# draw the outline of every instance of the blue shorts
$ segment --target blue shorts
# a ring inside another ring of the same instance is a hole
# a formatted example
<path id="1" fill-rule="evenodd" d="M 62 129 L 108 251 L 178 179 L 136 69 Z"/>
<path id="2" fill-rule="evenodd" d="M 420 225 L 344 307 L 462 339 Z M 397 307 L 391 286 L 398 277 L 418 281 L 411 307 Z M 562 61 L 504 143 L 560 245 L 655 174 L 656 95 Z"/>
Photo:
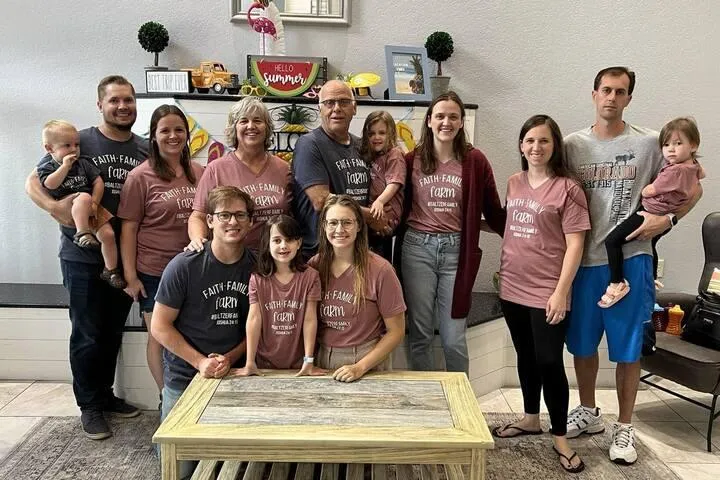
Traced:
<path id="1" fill-rule="evenodd" d="M 571 309 L 566 343 L 570 353 L 579 357 L 587 357 L 596 354 L 603 334 L 606 334 L 610 361 L 618 363 L 633 363 L 640 359 L 643 336 L 643 323 L 651 318 L 655 297 L 653 269 L 653 256 L 642 254 L 624 260 L 623 269 L 626 278 L 630 285 L 630 290 L 626 296 L 610 308 L 600 308 L 597 304 L 609 284 L 610 274 L 608 265 L 579 268 L 573 284 Z"/>
<path id="2" fill-rule="evenodd" d="M 137 274 L 139 279 L 143 284 L 147 297 L 143 297 L 141 293 L 139 296 L 140 313 L 152 313 L 155 302 L 155 297 L 157 293 L 161 277 L 142 273 L 138 271 Z"/>

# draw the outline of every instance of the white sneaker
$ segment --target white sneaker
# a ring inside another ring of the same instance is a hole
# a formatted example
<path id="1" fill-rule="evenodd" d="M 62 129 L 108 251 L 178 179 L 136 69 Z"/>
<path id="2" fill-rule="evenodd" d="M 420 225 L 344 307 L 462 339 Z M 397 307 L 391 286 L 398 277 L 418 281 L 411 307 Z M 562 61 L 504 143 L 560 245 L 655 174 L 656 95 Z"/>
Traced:
<path id="1" fill-rule="evenodd" d="M 568 414 L 566 438 L 576 438 L 583 433 L 594 434 L 603 432 L 605 429 L 599 408 L 596 408 L 597 413 L 591 409 L 579 405 L 572 410 Z"/>
<path id="2" fill-rule="evenodd" d="M 609 451 L 610 460 L 616 463 L 628 465 L 635 463 L 637 459 L 637 453 L 635 448 L 634 429 L 633 425 L 615 423 L 613 427 L 612 442 Z"/>

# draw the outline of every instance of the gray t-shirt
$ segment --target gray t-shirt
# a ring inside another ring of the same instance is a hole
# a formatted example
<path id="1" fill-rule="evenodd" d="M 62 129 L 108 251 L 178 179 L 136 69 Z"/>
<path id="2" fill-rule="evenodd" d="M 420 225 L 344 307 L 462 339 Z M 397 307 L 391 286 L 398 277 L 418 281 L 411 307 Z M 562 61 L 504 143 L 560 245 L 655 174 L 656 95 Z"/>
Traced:
<path id="1" fill-rule="evenodd" d="M 129 172 L 147 158 L 148 152 L 148 141 L 134 134 L 130 140 L 123 142 L 114 141 L 103 135 L 96 126 L 79 131 L 81 155 L 92 161 L 100 172 L 100 176 L 104 180 L 105 188 L 101 204 L 106 209 L 112 214 L 116 215 L 120 197 L 120 192 Z M 73 243 L 73 236 L 76 232 L 75 228 L 60 226 L 61 238 L 59 256 L 62 260 L 92 264 L 102 264 L 103 260 L 99 250 L 81 248 Z M 120 239 L 119 222 L 114 219 L 111 224 L 115 230 L 116 242 Z"/>
<path id="2" fill-rule="evenodd" d="M 336 142 L 325 133 L 321 126 L 298 140 L 295 148 L 291 169 L 294 180 L 293 185 L 293 199 L 292 206 L 294 215 L 300 224 L 303 231 L 303 253 L 309 257 L 317 252 L 317 231 L 318 215 L 304 189 L 318 185 L 328 185 L 331 194 L 347 194 L 364 206 L 368 206 L 370 178 L 368 165 L 359 153 L 360 139 L 352 134 L 350 144 L 346 145 Z"/>
<path id="3" fill-rule="evenodd" d="M 641 206 L 641 190 L 653 181 L 664 163 L 658 142 L 658 133 L 652 130 L 627 124 L 623 133 L 613 139 L 603 140 L 597 139 L 590 127 L 568 135 L 565 139 L 566 154 L 569 162 L 577 171 L 587 196 L 591 223 L 592 228 L 586 237 L 582 266 L 594 266 L 608 264 L 604 242 L 607 236 L 615 227 L 635 212 Z M 652 254 L 650 241 L 632 241 L 624 247 L 625 258 L 643 254 Z"/>
<path id="4" fill-rule="evenodd" d="M 159 303 L 180 311 L 173 325 L 191 346 L 204 355 L 212 353 L 224 354 L 236 347 L 245 337 L 245 328 L 249 307 L 248 293 L 250 276 L 255 264 L 255 257 L 247 247 L 240 261 L 232 264 L 225 264 L 219 261 L 212 252 L 211 244 L 207 244 L 201 252 L 183 252 L 174 257 L 163 272 L 155 299 Z M 165 348 L 164 353 L 164 384 L 172 389 L 184 390 L 197 372 L 189 363 Z M 238 362 L 239 367 L 245 362 Z"/>
<path id="5" fill-rule="evenodd" d="M 57 200 L 74 193 L 87 193 L 92 194 L 94 180 L 99 176 L 99 171 L 91 161 L 86 157 L 80 156 L 72 165 L 68 171 L 62 183 L 56 189 L 50 189 L 45 187 L 51 197 Z M 40 161 L 37 166 L 37 172 L 40 182 L 45 186 L 46 179 L 60 168 L 60 164 L 54 160 L 51 154 L 47 153 Z"/>

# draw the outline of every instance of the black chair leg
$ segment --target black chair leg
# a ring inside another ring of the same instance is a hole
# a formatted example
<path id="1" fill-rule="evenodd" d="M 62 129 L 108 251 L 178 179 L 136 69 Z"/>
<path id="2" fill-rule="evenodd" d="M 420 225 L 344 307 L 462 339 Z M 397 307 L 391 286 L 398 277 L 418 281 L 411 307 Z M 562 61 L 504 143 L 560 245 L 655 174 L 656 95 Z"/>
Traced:
<path id="1" fill-rule="evenodd" d="M 710 411 L 708 427 L 707 436 L 707 451 L 710 452 L 712 451 L 712 444 L 711 442 L 713 425 L 715 418 L 715 409 L 718 397 L 718 395 L 713 395 L 713 399 L 710 407 Z"/>

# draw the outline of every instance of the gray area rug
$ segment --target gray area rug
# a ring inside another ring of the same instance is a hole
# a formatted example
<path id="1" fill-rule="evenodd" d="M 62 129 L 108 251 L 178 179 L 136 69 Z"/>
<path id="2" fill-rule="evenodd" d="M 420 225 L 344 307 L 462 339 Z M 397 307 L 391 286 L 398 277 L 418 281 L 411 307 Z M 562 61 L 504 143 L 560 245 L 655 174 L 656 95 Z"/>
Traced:
<path id="1" fill-rule="evenodd" d="M 109 419 L 114 436 L 104 441 L 92 441 L 83 436 L 78 417 L 50 417 L 37 424 L 6 458 L 0 461 L 0 480 L 100 480 L 140 480 L 160 478 L 159 462 L 153 452 L 150 441 L 158 423 L 157 413 L 146 413 L 135 419 Z M 551 435 L 527 436 L 510 439 L 496 439 L 496 448 L 489 452 L 486 478 L 490 480 L 503 479 L 534 479 L 551 480 L 568 478 L 594 480 L 650 480 L 679 478 L 647 447 L 637 440 L 638 460 L 633 466 L 618 466 L 609 461 L 610 423 L 615 418 L 605 415 L 606 433 L 571 440 L 571 444 L 586 463 L 586 471 L 574 475 L 566 474 L 560 466 L 557 457 L 552 450 Z M 490 428 L 516 420 L 519 415 L 508 413 L 484 413 Z M 548 416 L 542 415 L 544 430 L 548 429 Z"/>

